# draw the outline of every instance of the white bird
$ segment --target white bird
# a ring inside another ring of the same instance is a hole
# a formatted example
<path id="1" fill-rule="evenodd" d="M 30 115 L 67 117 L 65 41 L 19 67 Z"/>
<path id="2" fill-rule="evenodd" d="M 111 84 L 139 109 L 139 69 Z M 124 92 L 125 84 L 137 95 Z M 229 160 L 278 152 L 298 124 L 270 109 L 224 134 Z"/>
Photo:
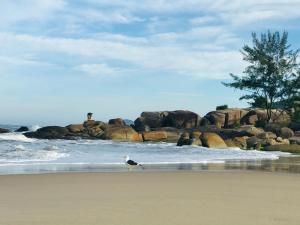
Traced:
<path id="1" fill-rule="evenodd" d="M 127 155 L 123 158 L 125 158 L 125 162 L 128 167 L 129 165 L 129 168 L 137 166 L 139 166 L 143 169 L 144 169 L 143 165 L 134 161 L 130 159 L 128 155 Z"/>

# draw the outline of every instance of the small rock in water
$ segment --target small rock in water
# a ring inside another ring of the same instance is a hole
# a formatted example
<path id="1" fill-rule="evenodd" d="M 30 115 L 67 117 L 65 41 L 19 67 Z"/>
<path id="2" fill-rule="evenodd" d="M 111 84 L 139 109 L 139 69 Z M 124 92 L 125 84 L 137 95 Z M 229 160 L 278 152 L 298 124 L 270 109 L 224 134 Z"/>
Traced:
<path id="1" fill-rule="evenodd" d="M 29 131 L 29 128 L 25 126 L 21 126 L 21 127 L 14 131 L 17 132 L 24 132 Z"/>

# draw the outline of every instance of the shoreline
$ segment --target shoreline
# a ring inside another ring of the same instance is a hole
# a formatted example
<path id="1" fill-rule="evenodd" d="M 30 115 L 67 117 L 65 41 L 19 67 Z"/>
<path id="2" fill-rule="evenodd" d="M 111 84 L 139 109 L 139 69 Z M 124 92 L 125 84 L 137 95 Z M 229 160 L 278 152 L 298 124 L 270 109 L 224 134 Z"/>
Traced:
<path id="1" fill-rule="evenodd" d="M 176 171 L 178 172 L 146 173 L 70 173 L 27 175 L 0 176 L 0 225 L 34 225 L 43 224 L 47 225 L 68 224 L 76 225 L 93 224 L 110 224 L 135 225 L 139 224 L 152 225 L 158 224 L 173 225 L 187 224 L 192 225 L 204 224 L 225 225 L 237 224 L 250 225 L 298 225 L 300 221 L 298 210 L 300 198 L 300 180 L 298 174 L 282 173 L 272 173 L 252 171 L 243 171 L 231 173 L 205 171 L 199 172 Z"/>
<path id="2" fill-rule="evenodd" d="M 72 164 L 65 163 L 61 163 L 30 165 L 30 164 L 19 166 L 12 165 L 4 167 L 0 167 L 0 176 L 40 174 L 52 174 L 75 173 L 112 173 L 141 172 L 155 172 L 159 173 L 170 172 L 192 172 L 213 171 L 217 172 L 248 171 L 275 172 L 291 173 L 300 174 L 300 156 L 296 155 L 290 156 L 283 156 L 278 159 L 274 160 L 226 160 L 225 162 L 201 163 L 185 163 L 155 164 L 144 164 L 145 169 L 138 168 L 131 168 L 129 172 L 128 167 L 123 164 L 88 164 L 76 163 Z"/>

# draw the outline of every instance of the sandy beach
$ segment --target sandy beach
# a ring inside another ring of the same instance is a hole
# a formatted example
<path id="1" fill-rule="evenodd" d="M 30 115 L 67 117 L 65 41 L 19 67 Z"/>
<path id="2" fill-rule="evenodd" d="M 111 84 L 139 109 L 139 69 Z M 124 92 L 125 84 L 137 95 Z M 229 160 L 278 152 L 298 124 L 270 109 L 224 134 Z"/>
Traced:
<path id="1" fill-rule="evenodd" d="M 0 176 L 0 225 L 54 225 L 83 224 L 132 225 L 139 224 L 148 225 L 162 224 L 166 225 L 199 224 L 230 225 L 234 224 L 253 225 L 269 225 L 273 224 L 296 225 L 300 224 L 299 206 L 300 198 L 300 174 L 257 172 L 253 171 L 217 172 L 160 172 L 98 173 L 74 173 L 27 175 L 14 175 Z"/>

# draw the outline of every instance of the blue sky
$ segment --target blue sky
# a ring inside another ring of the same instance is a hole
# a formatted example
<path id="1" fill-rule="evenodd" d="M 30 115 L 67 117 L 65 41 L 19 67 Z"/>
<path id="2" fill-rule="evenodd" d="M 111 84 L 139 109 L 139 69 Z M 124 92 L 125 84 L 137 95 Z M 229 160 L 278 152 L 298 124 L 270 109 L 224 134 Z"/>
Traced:
<path id="1" fill-rule="evenodd" d="M 245 66 L 239 51 L 245 43 L 251 43 L 251 32 L 264 32 L 268 29 L 289 32 L 289 40 L 294 48 L 300 48 L 299 34 L 300 10 L 300 0 L 285 1 L 281 0 L 251 0 L 247 1 L 201 0 L 84 0 L 0 0 L 0 11 L 0 124 L 38 124 L 42 125 L 78 123 L 84 120 L 88 111 L 94 112 L 95 119 L 106 121 L 110 118 L 119 117 L 134 119 L 143 111 L 186 109 L 191 110 L 203 115 L 209 111 L 215 109 L 216 105 L 227 104 L 231 107 L 245 107 L 248 103 L 237 100 L 241 93 L 222 86 L 221 81 L 229 80 L 229 73 L 240 74 Z"/>

